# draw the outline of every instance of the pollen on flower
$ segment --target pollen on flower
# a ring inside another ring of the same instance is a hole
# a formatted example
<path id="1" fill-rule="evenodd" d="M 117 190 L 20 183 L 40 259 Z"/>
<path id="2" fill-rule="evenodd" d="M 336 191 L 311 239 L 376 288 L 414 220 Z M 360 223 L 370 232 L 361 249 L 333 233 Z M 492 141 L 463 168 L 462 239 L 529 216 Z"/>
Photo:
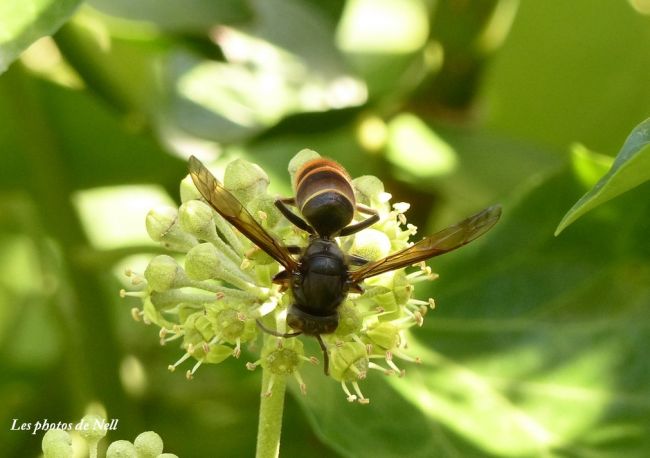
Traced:
<path id="1" fill-rule="evenodd" d="M 251 360 L 237 363 L 252 371 L 261 366 L 272 375 L 263 390 L 264 395 L 270 395 L 277 377 L 292 377 L 302 393 L 306 393 L 306 386 L 300 373 L 302 364 L 319 365 L 317 355 L 305 355 L 301 337 L 280 337 L 295 331 L 287 326 L 287 311 L 294 301 L 290 285 L 274 283 L 274 278 L 281 270 L 280 265 L 215 211 L 195 187 L 188 175 L 181 184 L 182 205 L 178 208 L 165 207 L 152 210 L 146 217 L 146 226 L 151 238 L 176 254 L 153 257 L 143 275 L 128 269 L 125 273 L 135 291 L 120 290 L 121 297 L 139 301 L 141 305 L 130 310 L 134 320 L 157 326 L 161 346 L 177 340 L 181 347 L 177 361 L 167 367 L 172 372 L 186 363 L 185 375 L 189 380 L 196 376 L 200 367 L 220 363 L 229 358 Z M 413 272 L 407 273 L 402 269 L 374 276 L 364 281 L 363 290 L 350 292 L 338 309 L 339 319 L 335 333 L 320 335 L 328 349 L 330 377 L 339 382 L 349 402 L 369 403 L 358 384 L 371 373 L 404 376 L 403 362 L 419 363 L 419 359 L 408 354 L 406 340 L 408 329 L 423 324 L 426 312 L 435 307 L 434 299 L 420 300 L 412 297 L 416 284 L 438 278 L 422 261 Z M 406 213 L 411 205 L 403 201 L 391 204 L 391 196 L 378 178 L 366 176 L 352 180 L 357 201 L 378 211 L 379 219 L 372 227 L 337 240 L 343 251 L 372 262 L 413 244 L 408 240 L 417 232 L 417 227 L 407 222 Z M 309 244 L 309 234 L 289 222 L 275 207 L 275 197 L 268 192 L 269 178 L 260 167 L 238 159 L 227 167 L 222 183 L 246 208 L 258 225 L 288 246 L 304 249 Z M 313 150 L 307 155 L 300 153 L 289 163 L 293 174 L 306 158 L 319 157 Z M 365 215 L 356 215 L 354 222 L 360 222 Z M 271 329 L 274 335 L 261 332 L 266 328 Z"/>

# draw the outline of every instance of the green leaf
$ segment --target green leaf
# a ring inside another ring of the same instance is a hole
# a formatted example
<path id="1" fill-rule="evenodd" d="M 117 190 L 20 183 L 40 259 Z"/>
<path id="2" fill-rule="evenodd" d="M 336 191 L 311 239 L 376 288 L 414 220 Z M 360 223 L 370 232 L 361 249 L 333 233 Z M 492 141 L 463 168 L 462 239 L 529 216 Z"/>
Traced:
<path id="1" fill-rule="evenodd" d="M 628 137 L 610 169 L 589 192 L 584 195 L 565 215 L 555 231 L 555 235 L 559 234 L 569 225 L 586 213 L 596 207 L 650 179 L 650 117 L 637 126 Z"/>
<path id="2" fill-rule="evenodd" d="M 186 167 L 183 162 L 168 155 L 152 139 L 147 132 L 139 131 L 125 120 L 120 119 L 95 97 L 87 92 L 71 90 L 39 79 L 15 66 L 0 79 L 0 119 L 4 120 L 0 132 L 0 149 L 7 153 L 0 155 L 0 190 L 24 188 L 31 175 L 32 166 L 23 151 L 29 145 L 45 157 L 46 153 L 38 145 L 47 139 L 59 153 L 66 166 L 65 184 L 74 190 L 100 186 L 108 186 L 129 183 L 146 183 L 167 184 L 170 189 L 176 189 L 179 175 Z M 37 116 L 46 119 L 47 131 L 40 130 L 33 121 Z"/>
<path id="3" fill-rule="evenodd" d="M 4 72 L 15 59 L 36 40 L 44 36 L 52 34 L 69 18 L 81 2 L 81 0 L 6 0 L 0 3 L 0 17 L 2 21 L 0 28 L 0 74 Z"/>
<path id="4" fill-rule="evenodd" d="M 207 31 L 216 24 L 233 23 L 240 23 L 248 20 L 253 16 L 249 3 L 235 0 L 222 0 L 218 2 L 207 0 L 187 0 L 180 2 L 173 0 L 140 0 L 136 2 L 128 0 L 89 0 L 89 4 L 106 14 L 132 20 L 151 22 L 166 30 L 187 32 L 196 31 Z"/>
<path id="5" fill-rule="evenodd" d="M 551 236 L 554 215 L 560 214 L 565 203 L 578 186 L 572 174 L 567 171 L 542 182 L 504 210 L 504 219 L 483 240 L 431 263 L 440 279 L 417 290 L 418 298 L 435 297 L 438 307 L 426 317 L 424 328 L 413 331 L 408 352 L 422 358 L 423 364 L 417 366 L 395 360 L 407 372 L 405 378 L 388 378 L 391 388 L 382 385 L 382 376 L 374 371 L 360 384 L 364 394 L 370 398 L 370 406 L 347 405 L 338 385 L 312 370 L 305 376 L 310 394 L 298 397 L 319 434 L 346 456 L 623 456 L 643 456 L 650 446 L 650 365 L 645 354 L 650 332 L 646 318 L 650 312 L 650 251 L 646 244 L 650 185 L 641 188 L 642 197 L 625 195 L 616 211 L 591 214 L 589 227 L 575 227 L 559 240 Z"/>
<path id="6" fill-rule="evenodd" d="M 637 14 L 631 4 L 639 2 L 612 2 L 608 0 L 550 0 L 542 2 L 523 2 L 502 1 L 503 6 L 518 5 L 518 11 L 510 33 L 497 58 L 492 61 L 481 85 L 487 97 L 486 106 L 494 107 L 486 123 L 495 130 L 563 151 L 570 144 L 578 140 L 599 151 L 616 151 L 620 146 L 620 139 L 628 134 L 631 126 L 648 116 L 650 101 L 650 85 L 645 84 L 650 67 L 650 31 L 647 15 Z"/>

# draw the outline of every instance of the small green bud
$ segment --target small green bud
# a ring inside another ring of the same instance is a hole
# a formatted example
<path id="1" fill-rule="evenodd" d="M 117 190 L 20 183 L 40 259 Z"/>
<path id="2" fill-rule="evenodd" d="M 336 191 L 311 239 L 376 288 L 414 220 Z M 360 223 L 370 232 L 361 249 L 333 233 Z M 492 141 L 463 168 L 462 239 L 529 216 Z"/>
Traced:
<path id="1" fill-rule="evenodd" d="M 130 442 L 125 440 L 118 440 L 110 444 L 106 452 L 106 458 L 137 458 L 137 452 L 134 445 Z"/>
<path id="2" fill-rule="evenodd" d="M 155 291 L 161 292 L 187 285 L 188 280 L 182 268 L 172 257 L 165 255 L 159 255 L 152 259 L 145 270 L 144 275 L 150 287 Z"/>
<path id="3" fill-rule="evenodd" d="M 171 207 L 161 206 L 149 211 L 146 218 L 146 228 L 151 239 L 158 242 L 163 240 L 164 237 L 176 223 L 177 219 L 177 210 Z"/>
<path id="4" fill-rule="evenodd" d="M 71 458 L 73 454 L 72 443 L 71 438 L 68 432 L 60 429 L 50 429 L 44 434 L 41 445 L 45 458 Z"/>
<path id="5" fill-rule="evenodd" d="M 313 159 L 321 158 L 320 154 L 310 149 L 301 149 L 289 162 L 288 167 L 288 171 L 290 175 L 292 183 L 294 182 L 294 178 L 297 171 L 303 164 Z"/>
<path id="6" fill-rule="evenodd" d="M 269 184 L 269 180 L 268 176 L 261 167 L 256 164 L 251 163 L 243 159 L 236 159 L 228 164 L 225 170 L 224 177 L 224 187 L 233 193 L 241 202 L 246 203 L 265 192 Z"/>
<path id="7" fill-rule="evenodd" d="M 301 364 L 304 353 L 303 345 L 301 341 L 297 339 L 288 339 L 277 341 L 273 339 L 268 339 L 263 349 L 261 363 L 264 368 L 275 375 L 290 375 L 295 373 Z"/>
<path id="8" fill-rule="evenodd" d="M 359 202 L 365 205 L 373 207 L 384 204 L 382 197 L 384 194 L 384 185 L 377 177 L 369 175 L 358 177 L 352 180 L 353 187 L 356 192 L 356 197 Z"/>
<path id="9" fill-rule="evenodd" d="M 359 333 L 363 325 L 363 318 L 360 314 L 357 308 L 346 301 L 339 308 L 339 324 L 336 330 L 336 335 L 344 337 L 353 334 Z"/>
<path id="10" fill-rule="evenodd" d="M 369 361 L 365 345 L 355 341 L 346 342 L 341 345 L 336 345 L 331 347 L 330 367 L 330 374 L 336 381 L 355 381 L 361 378 L 364 378 L 368 368 Z"/>
<path id="11" fill-rule="evenodd" d="M 162 243 L 170 249 L 177 251 L 186 251 L 198 243 L 195 237 L 183 231 L 178 223 L 178 212 L 175 208 L 169 207 L 159 207 L 151 210 L 147 215 L 146 220 L 146 228 L 148 233 L 152 240 Z"/>
<path id="12" fill-rule="evenodd" d="M 374 261 L 386 257 L 389 253 L 391 249 L 391 241 L 384 232 L 370 228 L 368 228 L 358 234 L 354 239 L 353 245 L 350 251 L 351 253 L 362 257 L 370 261 Z"/>
<path id="13" fill-rule="evenodd" d="M 377 322 L 369 327 L 366 333 L 367 337 L 372 344 L 375 345 L 384 350 L 390 350 L 398 347 L 400 341 L 400 337 L 399 333 L 400 329 L 396 326 L 389 322 Z"/>
<path id="14" fill-rule="evenodd" d="M 194 280 L 206 280 L 215 278 L 222 264 L 218 251 L 211 243 L 202 243 L 197 245 L 188 251 L 185 262 L 185 267 L 187 275 Z"/>
<path id="15" fill-rule="evenodd" d="M 180 184 L 180 194 L 181 202 L 187 202 L 191 200 L 201 199 L 202 196 L 194 184 L 192 178 L 188 173 Z"/>
<path id="16" fill-rule="evenodd" d="M 200 240 L 210 241 L 217 237 L 214 219 L 213 218 L 214 213 L 210 206 L 202 201 L 198 200 L 191 200 L 182 204 L 179 208 L 179 222 L 182 229 L 198 238 Z"/>
<path id="17" fill-rule="evenodd" d="M 163 440 L 158 434 L 153 431 L 148 431 L 142 433 L 137 436 L 133 443 L 137 453 L 138 458 L 155 458 L 163 452 Z"/>
<path id="18" fill-rule="evenodd" d="M 273 197 L 267 194 L 263 194 L 254 198 L 248 203 L 247 208 L 254 217 L 259 221 L 262 219 L 261 224 L 268 228 L 274 228 L 280 221 L 284 221 L 285 219 L 275 205 L 276 198 Z"/>
<path id="19" fill-rule="evenodd" d="M 106 434 L 106 429 L 101 426 L 106 421 L 101 416 L 93 414 L 88 414 L 82 418 L 80 422 L 84 425 L 89 425 L 81 428 L 80 434 L 87 442 L 91 443 L 95 443 L 102 439 Z"/>

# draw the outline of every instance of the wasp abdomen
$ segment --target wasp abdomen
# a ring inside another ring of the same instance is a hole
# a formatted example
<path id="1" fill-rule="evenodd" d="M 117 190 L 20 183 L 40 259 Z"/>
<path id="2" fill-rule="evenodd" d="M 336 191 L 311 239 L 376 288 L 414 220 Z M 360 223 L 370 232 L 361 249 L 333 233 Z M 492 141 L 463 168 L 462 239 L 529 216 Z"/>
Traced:
<path id="1" fill-rule="evenodd" d="M 350 179 L 345 169 L 337 163 L 327 159 L 320 158 L 306 162 L 297 172 L 295 177 L 296 203 L 302 214 L 312 227 L 316 229 L 321 236 L 328 237 L 334 235 L 349 224 L 353 218 L 355 207 L 355 199 Z"/>

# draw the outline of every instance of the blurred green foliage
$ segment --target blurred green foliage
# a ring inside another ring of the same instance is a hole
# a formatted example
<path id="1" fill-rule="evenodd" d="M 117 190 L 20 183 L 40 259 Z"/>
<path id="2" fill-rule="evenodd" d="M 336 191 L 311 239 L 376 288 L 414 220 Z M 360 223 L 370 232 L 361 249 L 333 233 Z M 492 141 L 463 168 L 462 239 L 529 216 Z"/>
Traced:
<path id="1" fill-rule="evenodd" d="M 182 456 L 251 456 L 254 450 L 260 375 L 243 371 L 243 360 L 203 368 L 191 383 L 166 369 L 181 353 L 172 345 L 160 348 L 154 331 L 130 320 L 128 300 L 118 298 L 124 265 L 142 266 L 142 254 L 160 251 L 143 240 L 145 208 L 177 196 L 190 152 L 219 166 L 237 156 L 262 164 L 279 194 L 290 194 L 286 163 L 300 148 L 312 148 L 343 163 L 352 175 L 379 175 L 395 199 L 412 203 L 409 218 L 425 234 L 496 201 L 504 203 L 504 220 L 479 243 L 431 263 L 441 279 L 416 291 L 423 299 L 432 294 L 439 306 L 410 340 L 412 351 L 424 360 L 401 379 L 370 379 L 364 387 L 370 406 L 347 405 L 336 384 L 315 368 L 305 370 L 309 394 L 292 393 L 285 412 L 282 456 L 360 456 L 646 456 L 650 446 L 650 363 L 644 352 L 650 338 L 650 190 L 647 181 L 648 132 L 632 150 L 624 148 L 604 183 L 610 193 L 635 188 L 587 213 L 555 238 L 552 234 L 565 213 L 607 170 L 609 161 L 591 151 L 614 157 L 631 130 L 650 114 L 650 8 L 646 0 L 590 0 L 527 2 L 512 0 L 339 0 L 161 1 L 0 1 L 0 70 L 12 64 L 0 78 L 0 420 L 3 456 L 36 456 L 41 440 L 25 432 L 10 431 L 11 419 L 67 421 L 81 417 L 89 402 L 100 401 L 121 426 L 109 439 L 133 439 L 138 432 L 152 428 L 164 438 L 165 448 Z"/>

